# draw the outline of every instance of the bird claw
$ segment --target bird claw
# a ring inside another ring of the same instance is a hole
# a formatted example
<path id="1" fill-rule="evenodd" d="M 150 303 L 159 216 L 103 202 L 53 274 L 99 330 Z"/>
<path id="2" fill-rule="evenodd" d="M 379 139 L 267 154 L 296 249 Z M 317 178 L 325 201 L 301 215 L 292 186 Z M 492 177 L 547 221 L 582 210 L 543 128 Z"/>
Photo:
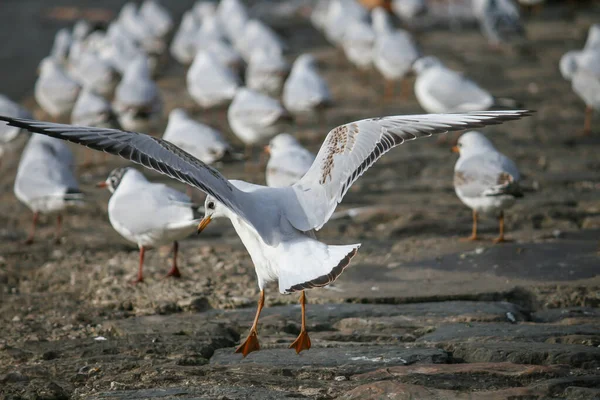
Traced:
<path id="1" fill-rule="evenodd" d="M 477 241 L 479 240 L 479 237 L 475 235 L 472 235 L 466 238 L 462 238 L 458 239 L 462 242 Z"/>
<path id="2" fill-rule="evenodd" d="M 181 278 L 181 275 L 179 269 L 176 267 L 172 267 L 165 277 Z"/>
<path id="3" fill-rule="evenodd" d="M 251 352 L 260 350 L 259 343 L 256 331 L 251 331 L 244 343 L 243 343 L 236 349 L 235 353 L 242 353 L 243 357 L 245 357 Z"/>
<path id="4" fill-rule="evenodd" d="M 305 330 L 302 330 L 296 340 L 291 344 L 289 348 L 293 348 L 295 349 L 297 354 L 304 350 L 309 350 L 311 346 L 311 341 L 308 334 Z"/>
<path id="5" fill-rule="evenodd" d="M 504 238 L 504 236 L 499 236 L 501 237 L 498 237 L 493 240 L 493 244 L 504 243 L 509 242 L 509 240 Z"/>

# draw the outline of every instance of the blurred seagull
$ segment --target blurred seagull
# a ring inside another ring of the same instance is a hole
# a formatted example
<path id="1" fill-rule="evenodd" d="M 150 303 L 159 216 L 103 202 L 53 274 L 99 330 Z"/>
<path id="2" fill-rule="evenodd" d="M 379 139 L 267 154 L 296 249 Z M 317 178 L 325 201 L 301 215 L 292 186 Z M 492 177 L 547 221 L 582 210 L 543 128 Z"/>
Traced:
<path id="1" fill-rule="evenodd" d="M 583 134 L 587 135 L 591 134 L 592 117 L 594 110 L 600 111 L 600 48 L 591 48 L 590 50 L 586 49 L 582 51 L 570 51 L 562 56 L 559 66 L 561 73 L 565 79 L 571 81 L 572 87 L 574 91 L 586 104 Z"/>
<path id="2" fill-rule="evenodd" d="M 291 117 L 278 100 L 250 89 L 242 87 L 237 92 L 227 112 L 227 118 L 230 126 L 233 132 L 246 146 L 246 153 L 248 156 L 253 146 L 261 142 L 265 142 L 280 132 L 283 127 L 291 122 Z"/>
<path id="3" fill-rule="evenodd" d="M 492 46 L 497 47 L 503 43 L 516 41 L 524 39 L 525 33 L 524 28 L 522 24 L 517 6 L 510 0 L 473 0 L 474 13 L 479 22 L 482 32 Z"/>
<path id="4" fill-rule="evenodd" d="M 584 50 L 593 50 L 600 51 L 600 22 L 592 25 L 589 29 L 588 34 L 584 48 Z"/>
<path id="5" fill-rule="evenodd" d="M 420 105 L 427 113 L 450 113 L 483 110 L 498 107 L 514 107 L 518 105 L 513 99 L 497 98 L 471 80 L 459 73 L 444 66 L 440 60 L 432 56 L 428 56 L 419 59 L 414 63 L 413 68 L 418 76 L 415 82 L 415 94 Z"/>
<path id="6" fill-rule="evenodd" d="M 425 0 L 392 0 L 391 7 L 394 14 L 398 16 L 399 19 L 406 24 L 411 25 L 415 18 L 422 15 L 426 13 L 428 8 Z"/>
<path id="7" fill-rule="evenodd" d="M 14 184 L 14 192 L 17 198 L 33 212 L 32 228 L 25 244 L 33 243 L 37 224 L 40 214 L 57 214 L 57 223 L 55 237 L 55 242 L 59 244 L 62 227 L 62 213 L 68 206 L 81 205 L 83 200 L 83 195 L 79 189 L 78 183 L 73 173 L 74 163 L 72 152 L 64 142 L 44 135 L 32 135 L 22 154 Z"/>
<path id="8" fill-rule="evenodd" d="M 94 53 L 85 50 L 80 56 L 76 63 L 71 67 L 71 73 L 76 80 L 83 86 L 94 91 L 100 95 L 111 98 L 120 78 L 115 68 L 112 67 L 108 61 L 104 60 Z"/>
<path id="9" fill-rule="evenodd" d="M 248 88 L 274 96 L 278 96 L 281 92 L 285 80 L 290 68 L 286 60 L 280 52 L 270 52 L 263 49 L 258 49 L 252 55 L 246 71 L 246 84 Z"/>
<path id="10" fill-rule="evenodd" d="M 463 133 L 453 151 L 461 153 L 455 166 L 454 183 L 456 194 L 463 203 L 473 210 L 473 220 L 472 235 L 465 240 L 477 240 L 477 220 L 480 213 L 497 216 L 499 220 L 499 236 L 495 239 L 494 243 L 504 242 L 504 211 L 512 206 L 518 198 L 523 196 L 519 186 L 520 174 L 514 162 L 496 150 L 492 143 L 482 134 L 476 131 Z"/>
<path id="11" fill-rule="evenodd" d="M 394 29 L 385 10 L 376 7 L 372 12 L 373 25 L 377 36 L 373 55 L 376 68 L 383 76 L 386 83 L 384 97 L 387 101 L 392 98 L 394 89 L 394 82 L 401 79 L 403 83 L 402 96 L 406 97 L 408 93 L 406 86 L 407 82 L 405 78 L 412 70 L 412 65 L 419 56 L 419 52 L 410 34 L 404 30 L 398 29 Z"/>
<path id="12" fill-rule="evenodd" d="M 349 21 L 366 21 L 368 18 L 368 13 L 365 8 L 354 0 L 331 0 L 325 17 L 324 32 L 327 39 L 330 43 L 337 47 L 341 47 L 343 43 L 343 40 L 349 26 Z"/>
<path id="13" fill-rule="evenodd" d="M 208 0 L 198 0 L 194 5 L 191 11 L 197 19 L 201 21 L 207 17 L 211 17 L 217 15 L 217 5 L 215 2 Z"/>
<path id="14" fill-rule="evenodd" d="M 199 46 L 197 45 L 197 51 L 201 51 L 204 50 L 211 54 L 218 62 L 228 68 L 237 76 L 239 75 L 244 65 L 244 62 L 240 54 L 229 44 L 221 40 L 211 40 Z"/>
<path id="15" fill-rule="evenodd" d="M 139 10 L 140 15 L 151 28 L 155 36 L 165 39 L 171 32 L 173 28 L 173 20 L 167 9 L 162 6 L 157 0 L 145 0 L 142 4 Z"/>
<path id="16" fill-rule="evenodd" d="M 72 43 L 72 38 L 71 34 L 67 28 L 63 28 L 56 33 L 52 49 L 51 50 L 50 57 L 56 61 L 60 65 L 66 65 L 69 57 L 70 48 Z"/>
<path id="17" fill-rule="evenodd" d="M 185 110 L 181 109 L 173 109 L 169 115 L 169 120 L 163 136 L 163 139 L 174 144 L 191 155 L 207 164 L 211 164 L 222 159 L 228 153 L 232 150 L 230 145 L 228 144 L 219 131 L 209 126 L 196 121 L 189 117 Z"/>
<path id="18" fill-rule="evenodd" d="M 302 323 L 299 336 L 291 346 L 298 353 L 312 346 L 306 329 L 305 290 L 328 285 L 335 281 L 348 265 L 359 249 L 360 244 L 333 246 L 317 241 L 314 232 L 325 225 L 352 184 L 385 153 L 406 141 L 439 133 L 496 124 L 528 115 L 529 111 L 494 111 L 464 114 L 391 116 L 358 121 L 339 126 L 329 132 L 312 166 L 300 181 L 291 187 L 269 188 L 237 180 L 229 181 L 216 170 L 173 145 L 160 139 L 137 133 L 114 130 L 101 130 L 29 120 L 0 117 L 12 125 L 85 145 L 120 156 L 188 184 L 208 194 L 205 203 L 205 215 L 197 230 L 202 231 L 214 218 L 225 217 L 230 220 L 252 259 L 257 273 L 260 295 L 256 316 L 248 337 L 235 351 L 245 356 L 259 349 L 257 325 L 264 302 L 264 286 L 271 281 L 278 280 L 280 293 L 301 292 Z M 148 213 L 147 221 L 152 219 L 152 213 Z"/>
<path id="19" fill-rule="evenodd" d="M 171 43 L 170 50 L 171 55 L 180 63 L 184 65 L 188 65 L 191 64 L 197 51 L 195 42 L 197 33 L 200 27 L 200 23 L 192 12 L 193 11 L 188 11 L 183 15 L 181 23 Z"/>
<path id="20" fill-rule="evenodd" d="M 260 49 L 268 53 L 282 53 L 285 49 L 282 41 L 273 30 L 259 20 L 249 20 L 244 27 L 243 33 L 235 39 L 234 46 L 248 63 L 254 51 Z"/>
<path id="21" fill-rule="evenodd" d="M 77 99 L 80 89 L 80 85 L 66 73 L 66 72 L 53 58 L 46 58 L 41 62 L 40 69 L 40 74 L 35 84 L 34 93 L 35 98 L 39 106 L 52 118 L 56 120 L 62 117 L 70 115 L 73 107 Z"/>
<path id="22" fill-rule="evenodd" d="M 120 24 L 112 22 L 109 27 L 100 47 L 98 50 L 100 57 L 106 60 L 121 74 L 125 74 L 132 61 L 142 57 L 147 57 L 146 53 L 139 46 L 133 37 L 128 32 L 124 30 Z"/>
<path id="23" fill-rule="evenodd" d="M 297 58 L 292 67 L 291 72 L 283 87 L 283 94 L 282 99 L 285 106 L 293 115 L 313 114 L 315 112 L 321 112 L 326 108 L 330 106 L 332 102 L 331 95 L 327 84 L 323 78 L 319 75 L 314 57 L 309 54 L 303 54 Z"/>
<path id="24" fill-rule="evenodd" d="M 373 49 L 375 41 L 375 33 L 370 24 L 364 21 L 358 20 L 350 20 L 348 28 L 345 33 L 342 42 L 342 47 L 347 59 L 360 70 L 367 70 L 373 65 Z"/>
<path id="25" fill-rule="evenodd" d="M 110 104 L 104 97 L 98 94 L 92 89 L 85 87 L 80 93 L 73 109 L 71 116 L 71 122 L 75 125 L 106 128 L 117 128 L 118 124 L 117 117 L 114 113 Z"/>
<path id="26" fill-rule="evenodd" d="M 235 95 L 236 91 L 240 84 L 238 79 L 232 71 L 226 66 L 221 64 L 211 52 L 205 51 L 199 51 L 196 55 L 192 64 L 187 73 L 187 89 L 191 97 L 203 108 L 208 108 L 220 106 L 231 101 Z"/>
<path id="27" fill-rule="evenodd" d="M 266 170 L 266 182 L 268 187 L 282 187 L 291 186 L 300 180 L 310 168 L 315 159 L 315 155 L 306 150 L 291 134 L 283 133 L 274 137 L 264 149 L 270 156 Z"/>
<path id="28" fill-rule="evenodd" d="M 116 90 L 113 107 L 118 116 L 120 125 L 126 130 L 143 130 L 152 129 L 161 117 L 163 104 L 160 92 L 155 82 L 151 79 L 148 59 L 145 57 L 140 57 L 131 62 Z"/>
<path id="29" fill-rule="evenodd" d="M 244 28 L 249 19 L 247 10 L 244 4 L 239 0 L 221 0 L 217 8 L 216 13 L 225 31 L 230 42 L 234 44 L 243 33 Z"/>
<path id="30" fill-rule="evenodd" d="M 11 126 L 5 123 L 0 123 L 0 165 L 4 154 L 13 150 L 12 146 L 23 131 L 22 129 Z M 31 113 L 5 96 L 0 94 L 0 115 L 3 115 L 16 118 L 32 118 Z"/>
<path id="31" fill-rule="evenodd" d="M 138 275 L 134 283 L 143 282 L 143 267 L 145 250 L 173 243 L 173 260 L 171 268 L 167 275 L 179 278 L 181 274 L 177 266 L 178 242 L 193 233 L 201 220 L 196 213 L 196 207 L 186 195 L 163 184 L 153 183 L 147 180 L 145 176 L 134 168 L 125 167 L 113 170 L 105 181 L 99 183 L 97 187 L 107 187 L 112 194 L 108 204 L 108 213 L 111 224 L 116 231 L 126 239 L 138 245 L 140 257 L 139 262 Z"/>

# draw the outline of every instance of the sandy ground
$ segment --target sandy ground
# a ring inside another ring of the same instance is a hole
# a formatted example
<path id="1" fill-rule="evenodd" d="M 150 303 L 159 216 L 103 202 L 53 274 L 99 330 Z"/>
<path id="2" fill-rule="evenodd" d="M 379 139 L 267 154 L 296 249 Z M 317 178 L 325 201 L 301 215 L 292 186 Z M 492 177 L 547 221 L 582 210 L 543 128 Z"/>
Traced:
<path id="1" fill-rule="evenodd" d="M 531 118 L 484 130 L 503 153 L 515 160 L 525 177 L 526 196 L 506 214 L 510 243 L 493 246 L 498 226 L 493 219 L 482 219 L 480 242 L 463 243 L 460 238 L 469 235 L 471 212 L 456 199 L 452 185 L 452 170 L 457 157 L 449 152 L 449 143 L 437 144 L 435 138 L 412 142 L 392 151 L 354 184 L 338 211 L 361 207 L 359 216 L 334 219 L 317 236 L 328 244 L 358 243 L 364 244 L 350 267 L 332 287 L 307 293 L 310 303 L 450 304 L 442 321 L 468 321 L 473 311 L 456 311 L 462 317 L 451 317 L 455 307 L 446 301 L 513 302 L 515 309 L 485 312 L 484 322 L 501 321 L 509 326 L 505 312 L 523 312 L 523 321 L 533 321 L 531 312 L 600 305 L 600 117 L 594 117 L 594 135 L 581 137 L 584 106 L 558 72 L 558 60 L 565 51 L 582 46 L 590 22 L 599 21 L 600 9 L 586 9 L 571 15 L 567 9 L 556 6 L 527 22 L 531 46 L 523 50 L 492 51 L 476 29 L 450 33 L 442 29 L 414 33 L 425 54 L 435 54 L 451 67 L 463 71 L 499 97 L 512 97 L 537 111 Z M 128 389 L 171 388 L 176 383 L 211 384 L 219 375 L 235 374 L 237 360 L 224 355 L 246 334 L 258 290 L 251 260 L 228 222 L 215 222 L 201 235 L 181 242 L 180 267 L 184 276 L 180 280 L 162 278 L 168 270 L 169 249 L 153 250 L 146 255 L 146 283 L 132 287 L 139 255 L 137 249 L 110 228 L 106 209 L 109 194 L 94 187 L 110 170 L 126 163 L 111 157 L 107 163 L 77 171 L 89 203 L 66 217 L 60 245 L 53 245 L 54 219 L 43 218 L 35 243 L 30 246 L 21 245 L 29 228 L 31 213 L 17 201 L 11 189 L 18 161 L 18 153 L 6 159 L 0 176 L 0 375 L 9 384 L 5 397 L 60 398 L 114 390 L 129 399 Z M 291 45 L 290 58 L 309 50 L 317 57 L 337 103 L 322 123 L 301 121 L 291 129 L 311 151 L 317 151 L 328 129 L 358 118 L 422 112 L 412 93 L 405 99 L 398 94 L 390 102 L 382 102 L 383 80 L 376 73 L 358 74 L 307 22 L 294 19 L 276 25 L 277 30 Z M 388 332 L 389 324 L 343 326 L 344 317 L 333 314 L 310 328 L 325 332 L 316 336 L 310 355 L 344 340 L 339 337 L 354 331 L 356 341 L 402 347 L 435 329 L 442 322 L 397 327 Z M 274 360 L 283 357 L 293 362 L 291 350 L 279 353 L 297 332 L 299 309 L 285 305 L 298 301 L 296 296 L 278 295 L 275 284 L 267 289 L 268 307 L 284 306 L 265 322 L 266 344 L 275 351 Z M 175 107 L 189 108 L 200 120 L 218 126 L 240 151 L 222 111 L 200 112 L 185 91 L 185 69 L 172 61 L 159 79 L 167 111 Z M 14 80 L 3 80 L 0 90 L 19 97 L 33 109 L 36 103 L 25 94 L 32 90 L 33 76 L 27 67 Z M 252 398 L 245 392 L 136 393 L 132 398 L 206 395 L 203 398 Z M 226 176 L 264 184 L 263 172 L 246 172 L 242 163 L 217 166 Z M 357 386 L 341 382 L 333 392 L 297 392 L 301 382 L 284 389 L 311 398 L 334 398 Z M 309 380 L 345 378 L 383 365 L 358 370 L 336 370 L 336 367 L 308 358 L 330 373 Z M 228 381 L 233 387 L 279 388 L 277 381 L 265 386 L 244 372 Z M 45 39 L 31 51 L 41 56 L 50 48 L 49 33 L 57 26 L 40 24 L 39 33 Z M 377 307 L 355 312 L 349 319 L 377 317 Z M 184 186 L 148 172 L 152 179 L 184 189 Z M 589 352 L 598 344 L 597 329 L 591 337 Z M 433 363 L 437 356 L 429 353 L 416 356 Z M 73 147 L 78 159 L 83 161 L 84 149 Z M 109 338 L 108 344 L 94 342 L 98 336 Z M 27 21 L 14 12 L 13 23 Z M 21 10 L 16 1 L 8 3 L 12 10 Z M 466 362 L 507 361 L 489 358 Z M 446 353 L 443 363 L 457 362 Z M 257 360 L 269 366 L 274 361 L 268 358 Z M 162 340 L 161 351 L 150 349 Z M 42 397 L 45 392 L 59 393 L 54 397 Z M 189 366 L 175 372 L 169 366 Z M 404 314 L 403 308 L 385 318 Z M 175 13 L 186 7 L 177 2 Z M 136 331 L 148 322 L 148 331 Z M 71 363 L 82 356 L 76 369 Z"/>

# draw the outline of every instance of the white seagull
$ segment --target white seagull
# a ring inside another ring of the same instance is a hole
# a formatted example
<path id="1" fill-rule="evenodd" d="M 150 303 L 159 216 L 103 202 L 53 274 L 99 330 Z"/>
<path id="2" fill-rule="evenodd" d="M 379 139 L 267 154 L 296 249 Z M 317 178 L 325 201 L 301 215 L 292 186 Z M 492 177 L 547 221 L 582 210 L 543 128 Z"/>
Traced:
<path id="1" fill-rule="evenodd" d="M 301 292 L 302 324 L 299 336 L 291 347 L 298 352 L 311 348 L 305 322 L 305 289 L 325 286 L 335 281 L 348 265 L 360 246 L 359 244 L 335 246 L 325 244 L 316 240 L 314 231 L 319 229 L 327 222 L 350 187 L 372 164 L 388 151 L 406 141 L 443 132 L 463 130 L 481 126 L 501 123 L 528 115 L 529 111 L 495 111 L 463 114 L 391 116 L 362 120 L 339 126 L 329 132 L 310 169 L 302 179 L 291 187 L 271 188 L 236 180 L 229 181 L 216 170 L 168 142 L 144 134 L 94 128 L 87 128 L 0 116 L 12 125 L 77 143 L 123 157 L 186 183 L 206 193 L 205 216 L 197 228 L 201 232 L 214 218 L 225 217 L 230 220 L 252 259 L 257 273 L 260 296 L 256 316 L 248 338 L 236 351 L 245 355 L 259 349 L 257 326 L 260 313 L 264 305 L 264 287 L 269 281 L 278 280 L 280 293 Z"/>
<path id="2" fill-rule="evenodd" d="M 237 92 L 231 104 L 228 109 L 227 118 L 230 126 L 233 132 L 246 146 L 247 153 L 251 148 L 251 146 L 267 141 L 278 133 L 280 133 L 282 128 L 292 120 L 289 114 L 277 99 L 268 96 L 244 87 L 242 87 Z"/>
<path id="3" fill-rule="evenodd" d="M 412 66 L 418 76 L 415 82 L 415 95 L 422 108 L 429 113 L 447 113 L 485 110 L 495 107 L 517 107 L 515 100 L 503 98 L 497 98 L 473 81 L 458 72 L 446 67 L 440 60 L 432 56 L 419 58 Z"/>
<path id="4" fill-rule="evenodd" d="M 149 60 L 145 57 L 140 57 L 131 62 L 118 86 L 117 86 L 113 103 L 113 107 L 119 118 L 119 122 L 122 127 L 127 130 L 143 130 L 152 129 L 160 119 L 162 112 L 163 104 L 161 94 L 156 84 L 152 79 L 150 75 Z"/>
<path id="5" fill-rule="evenodd" d="M 282 89 L 286 77 L 290 69 L 288 63 L 280 52 L 270 52 L 263 49 L 258 49 L 252 55 L 246 70 L 246 86 L 251 89 L 270 95 L 275 96 L 279 95 Z"/>
<path id="6" fill-rule="evenodd" d="M 191 64 L 197 51 L 196 47 L 195 38 L 200 27 L 200 23 L 192 11 L 191 10 L 184 13 L 182 20 L 177 31 L 174 36 L 169 49 L 171 54 L 180 64 L 187 65 Z"/>
<path id="7" fill-rule="evenodd" d="M 186 77 L 188 92 L 195 102 L 203 108 L 208 108 L 217 107 L 226 104 L 232 100 L 240 84 L 239 80 L 230 68 L 220 63 L 216 57 L 209 51 L 199 51 L 196 55 Z"/>
<path id="8" fill-rule="evenodd" d="M 23 131 L 22 129 L 10 126 L 5 123 L 0 123 L 0 165 L 4 154 L 11 151 L 14 143 Z M 16 118 L 32 118 L 31 113 L 5 96 L 0 94 L 0 115 L 4 115 Z"/>
<path id="9" fill-rule="evenodd" d="M 594 110 L 600 111 L 600 48 L 586 48 L 582 51 L 570 51 L 562 56 L 559 66 L 561 73 L 565 79 L 571 81 L 572 87 L 574 91 L 586 104 L 583 134 L 587 135 L 591 134 L 592 129 L 591 124 Z"/>
<path id="10" fill-rule="evenodd" d="M 196 158 L 207 164 L 211 164 L 222 159 L 227 153 L 232 151 L 231 147 L 226 141 L 218 130 L 194 120 L 182 109 L 173 109 L 169 115 L 169 120 L 165 131 L 163 135 L 163 139 L 174 144 Z"/>
<path id="11" fill-rule="evenodd" d="M 186 195 L 163 184 L 153 183 L 147 180 L 142 173 L 131 167 L 124 167 L 113 170 L 105 181 L 98 183 L 97 187 L 107 187 L 112 194 L 108 204 L 108 213 L 111 224 L 116 231 L 126 239 L 138 245 L 140 253 L 138 275 L 134 283 L 143 282 L 143 267 L 145 250 L 173 243 L 173 260 L 171 268 L 166 276 L 181 277 L 177 264 L 178 242 L 193 233 L 201 219 L 196 216 L 196 207 Z"/>
<path id="12" fill-rule="evenodd" d="M 80 85 L 72 78 L 67 73 L 53 58 L 46 58 L 41 62 L 40 69 L 40 74 L 35 84 L 34 91 L 35 98 L 39 106 L 52 118 L 56 120 L 63 117 L 70 115 L 79 93 L 80 89 Z"/>
<path id="13" fill-rule="evenodd" d="M 314 162 L 315 156 L 301 145 L 291 134 L 283 133 L 274 137 L 265 148 L 270 157 L 266 169 L 266 182 L 268 187 L 282 187 L 291 186 L 300 180 L 310 168 Z"/>
<path id="14" fill-rule="evenodd" d="M 62 213 L 68 206 L 81 205 L 83 200 L 83 195 L 79 189 L 78 183 L 73 173 L 74 165 L 74 159 L 72 153 L 67 144 L 54 138 L 42 135 L 32 135 L 22 154 L 14 184 L 14 192 L 17 198 L 33 212 L 32 228 L 25 244 L 33 243 L 36 228 L 40 214 L 57 214 L 57 224 L 55 238 L 55 242 L 59 243 L 62 226 Z"/>
<path id="15" fill-rule="evenodd" d="M 525 31 L 521 21 L 518 8 L 511 0 L 473 0 L 474 13 L 479 22 L 481 30 L 484 35 L 492 46 L 497 47 L 506 42 L 512 42 L 524 39 L 525 35 Z"/>
<path id="16" fill-rule="evenodd" d="M 284 85 L 282 99 L 286 109 L 295 115 L 310 115 L 316 112 L 321 112 L 332 104 L 332 100 L 329 88 L 325 80 L 319 75 L 314 57 L 309 54 L 303 54 L 297 58 L 292 67 L 291 72 Z"/>
<path id="17" fill-rule="evenodd" d="M 419 56 L 419 52 L 410 34 L 404 30 L 398 29 L 394 29 L 390 21 L 387 12 L 383 9 L 377 6 L 372 12 L 373 26 L 376 33 L 376 38 L 373 53 L 373 58 L 375 66 L 385 79 L 386 84 L 384 98 L 388 100 L 392 98 L 394 87 L 394 82 L 400 80 L 403 82 L 403 97 L 408 94 L 405 77 L 412 71 L 413 64 Z"/>
<path id="18" fill-rule="evenodd" d="M 454 185 L 456 193 L 460 200 L 473 211 L 473 220 L 472 235 L 466 240 L 477 240 L 477 221 L 479 213 L 496 216 L 499 220 L 499 235 L 493 242 L 497 243 L 505 241 L 504 234 L 504 211 L 514 205 L 516 199 L 523 196 L 519 186 L 520 174 L 514 162 L 504 155 L 496 150 L 492 143 L 482 134 L 476 131 L 465 132 L 458 140 L 458 144 L 452 150 L 460 154 L 454 168 Z"/>

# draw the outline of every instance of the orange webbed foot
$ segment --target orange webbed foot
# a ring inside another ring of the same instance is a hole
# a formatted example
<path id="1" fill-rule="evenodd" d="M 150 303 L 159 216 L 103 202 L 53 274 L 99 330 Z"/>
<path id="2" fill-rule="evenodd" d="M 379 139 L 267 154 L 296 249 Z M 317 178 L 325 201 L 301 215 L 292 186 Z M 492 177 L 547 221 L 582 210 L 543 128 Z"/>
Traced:
<path id="1" fill-rule="evenodd" d="M 245 342 L 240 345 L 236 350 L 235 353 L 242 353 L 243 357 L 245 357 L 251 352 L 260 350 L 259 342 L 256 331 L 251 331 Z"/>
<path id="2" fill-rule="evenodd" d="M 291 348 L 295 349 L 297 354 L 304 350 L 309 350 L 311 346 L 311 341 L 308 334 L 305 330 L 302 330 L 296 340 L 291 344 L 289 348 Z"/>

